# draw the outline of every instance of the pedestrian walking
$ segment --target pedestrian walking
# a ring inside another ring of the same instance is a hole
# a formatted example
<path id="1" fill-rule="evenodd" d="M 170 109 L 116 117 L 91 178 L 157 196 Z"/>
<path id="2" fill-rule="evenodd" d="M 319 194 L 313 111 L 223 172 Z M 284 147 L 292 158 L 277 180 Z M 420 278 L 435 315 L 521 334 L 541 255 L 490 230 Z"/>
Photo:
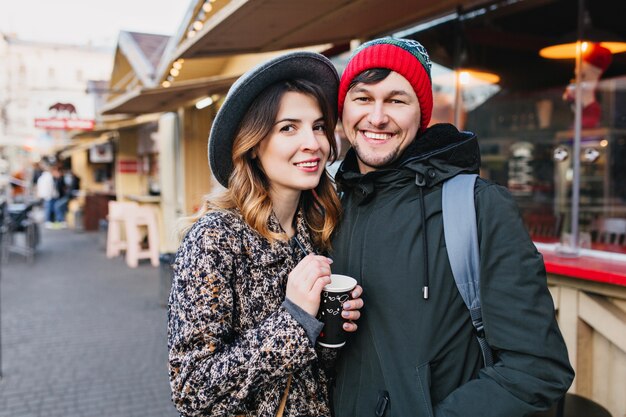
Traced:
<path id="1" fill-rule="evenodd" d="M 55 174 L 58 178 L 58 169 L 42 163 L 42 171 L 37 180 L 36 185 L 36 197 L 44 201 L 45 223 L 46 228 L 52 228 L 54 220 L 54 204 L 58 196 L 58 190 L 56 186 L 56 181 Z"/>
<path id="2" fill-rule="evenodd" d="M 66 228 L 67 226 L 66 218 L 69 202 L 76 197 L 80 187 L 80 179 L 68 168 L 60 168 L 60 174 L 55 183 L 57 189 L 58 197 L 55 201 L 53 206 L 55 221 L 55 228 Z"/>

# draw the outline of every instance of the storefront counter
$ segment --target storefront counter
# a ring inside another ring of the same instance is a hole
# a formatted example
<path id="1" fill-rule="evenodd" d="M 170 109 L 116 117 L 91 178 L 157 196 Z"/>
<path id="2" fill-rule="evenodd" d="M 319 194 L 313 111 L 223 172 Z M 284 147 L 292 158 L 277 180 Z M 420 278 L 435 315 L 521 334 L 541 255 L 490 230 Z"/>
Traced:
<path id="1" fill-rule="evenodd" d="M 115 199 L 116 197 L 114 193 L 100 192 L 90 192 L 85 195 L 84 216 L 83 220 L 84 224 L 84 230 L 89 231 L 95 231 L 99 229 L 99 221 L 107 218 L 108 212 L 108 202 Z"/>
<path id="2" fill-rule="evenodd" d="M 583 256 L 574 258 L 569 258 L 558 255 L 553 252 L 542 251 L 547 273 L 562 276 L 566 276 L 583 280 L 612 284 L 626 287 L 626 261 L 596 258 L 598 257 Z"/>
<path id="3" fill-rule="evenodd" d="M 621 254 L 584 250 L 582 256 L 575 258 L 569 258 L 558 255 L 554 250 L 555 245 L 535 244 L 543 255 L 547 273 L 549 287 L 555 303 L 560 328 L 568 348 L 570 360 L 576 372 L 576 377 L 570 391 L 591 399 L 608 409 L 613 416 L 626 416 L 626 397 L 623 392 L 626 381 L 626 266 L 625 255 Z M 589 252 L 599 256 L 588 256 Z"/>
<path id="4" fill-rule="evenodd" d="M 142 204 L 159 204 L 161 201 L 161 197 L 157 195 L 158 196 L 152 195 L 137 195 L 131 194 L 133 195 L 124 195 L 127 200 L 136 202 Z"/>

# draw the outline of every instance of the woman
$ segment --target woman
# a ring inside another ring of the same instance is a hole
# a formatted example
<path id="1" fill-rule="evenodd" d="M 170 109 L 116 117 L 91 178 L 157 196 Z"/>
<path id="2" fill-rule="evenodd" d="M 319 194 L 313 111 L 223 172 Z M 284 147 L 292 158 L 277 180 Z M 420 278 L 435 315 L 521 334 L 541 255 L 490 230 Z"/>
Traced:
<path id="1" fill-rule="evenodd" d="M 209 156 L 213 175 L 227 190 L 207 205 L 205 211 L 188 232 L 179 250 L 174 267 L 175 277 L 170 298 L 169 324 L 170 376 L 174 403 L 183 415 L 266 416 L 330 416 L 327 378 L 314 345 L 322 326 L 314 317 L 318 309 L 323 286 L 330 282 L 331 260 L 320 254 L 330 250 L 330 237 L 338 221 L 340 206 L 332 184 L 325 171 L 325 163 L 337 153 L 333 133 L 336 120 L 337 73 L 329 60 L 317 53 L 297 52 L 276 58 L 242 76 L 232 87 L 214 122 L 209 140 Z M 345 330 L 354 332 L 359 315 L 361 287 L 352 292 L 355 299 L 347 303 Z"/>

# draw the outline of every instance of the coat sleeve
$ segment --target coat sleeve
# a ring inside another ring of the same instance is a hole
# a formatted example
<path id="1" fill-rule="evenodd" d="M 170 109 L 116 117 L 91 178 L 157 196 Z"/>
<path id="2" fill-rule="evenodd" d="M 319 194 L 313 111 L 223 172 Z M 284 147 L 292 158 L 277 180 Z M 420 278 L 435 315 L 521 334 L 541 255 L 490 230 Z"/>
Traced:
<path id="1" fill-rule="evenodd" d="M 194 227 L 183 241 L 174 266 L 175 273 L 169 304 L 168 327 L 169 371 L 173 402 L 178 410 L 185 416 L 206 415 L 230 415 L 244 411 L 257 393 L 271 386 L 278 386 L 290 374 L 316 359 L 316 353 L 305 331 L 283 307 L 271 314 L 256 327 L 240 333 L 233 330 L 234 296 L 231 284 L 234 271 L 234 253 L 232 245 L 238 241 L 228 226 L 215 225 Z M 278 398 L 284 387 L 280 388 L 276 388 Z"/>
<path id="2" fill-rule="evenodd" d="M 547 287 L 546 273 L 541 254 L 537 251 L 524 226 L 513 198 L 505 188 L 491 184 L 478 190 L 476 194 L 476 207 L 479 237 L 481 270 L 481 299 L 486 338 L 497 358 L 494 366 L 481 369 L 477 377 L 457 389 L 435 407 L 435 417 L 483 416 L 488 417 L 522 417 L 528 413 L 548 408 L 564 394 L 572 382 L 574 374 L 569 362 L 567 350 L 556 321 L 553 302 Z"/>

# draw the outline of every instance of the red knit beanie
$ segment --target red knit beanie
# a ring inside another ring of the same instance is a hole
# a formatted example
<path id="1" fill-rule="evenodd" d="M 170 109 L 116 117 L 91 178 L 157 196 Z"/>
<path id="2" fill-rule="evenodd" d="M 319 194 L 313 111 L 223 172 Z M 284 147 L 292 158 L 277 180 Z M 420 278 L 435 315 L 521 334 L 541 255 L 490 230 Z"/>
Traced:
<path id="1" fill-rule="evenodd" d="M 425 48 L 418 42 L 414 40 L 392 38 L 388 37 L 374 40 L 365 43 L 355 50 L 343 73 L 340 81 L 338 97 L 338 113 L 341 117 L 344 103 L 350 84 L 354 78 L 367 69 L 384 68 L 397 72 L 409 81 L 413 88 L 419 101 L 421 116 L 420 131 L 425 130 L 429 124 L 432 112 L 433 103 L 431 77 L 430 73 L 431 62 Z"/>

